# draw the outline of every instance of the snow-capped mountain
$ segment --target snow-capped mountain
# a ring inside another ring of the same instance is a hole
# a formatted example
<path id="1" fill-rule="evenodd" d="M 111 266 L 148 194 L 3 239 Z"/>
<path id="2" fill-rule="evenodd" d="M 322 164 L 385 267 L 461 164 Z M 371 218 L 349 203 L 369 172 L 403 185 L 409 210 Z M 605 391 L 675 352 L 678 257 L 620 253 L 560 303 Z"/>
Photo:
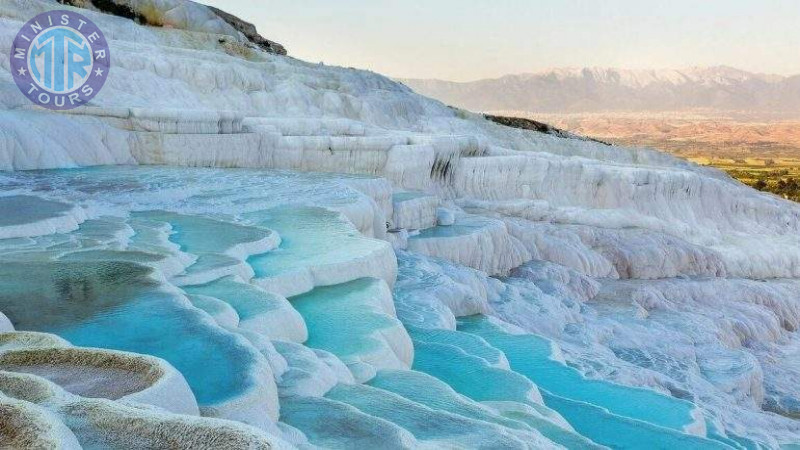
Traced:
<path id="1" fill-rule="evenodd" d="M 680 70 L 627 70 L 611 68 L 555 69 L 533 74 L 509 75 L 499 78 L 460 83 L 438 80 L 405 79 L 401 81 L 419 93 L 436 98 L 448 104 L 476 111 L 526 111 L 546 113 L 567 113 L 613 111 L 671 111 L 688 109 L 747 110 L 777 112 L 800 112 L 800 76 L 783 76 L 752 73 L 725 66 L 706 68 L 692 68 Z"/>

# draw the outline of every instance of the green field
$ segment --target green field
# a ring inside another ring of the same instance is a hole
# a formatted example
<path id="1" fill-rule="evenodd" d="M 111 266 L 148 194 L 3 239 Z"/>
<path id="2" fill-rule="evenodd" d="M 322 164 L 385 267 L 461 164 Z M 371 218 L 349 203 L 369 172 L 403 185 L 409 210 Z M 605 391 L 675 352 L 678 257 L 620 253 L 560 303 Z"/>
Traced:
<path id="1" fill-rule="evenodd" d="M 711 160 L 700 158 L 691 158 L 694 162 L 715 167 L 724 171 L 741 182 L 759 190 L 772 193 L 793 201 L 800 202 L 800 160 L 791 158 L 760 160 L 756 159 L 736 160 L 727 160 L 717 159 Z"/>

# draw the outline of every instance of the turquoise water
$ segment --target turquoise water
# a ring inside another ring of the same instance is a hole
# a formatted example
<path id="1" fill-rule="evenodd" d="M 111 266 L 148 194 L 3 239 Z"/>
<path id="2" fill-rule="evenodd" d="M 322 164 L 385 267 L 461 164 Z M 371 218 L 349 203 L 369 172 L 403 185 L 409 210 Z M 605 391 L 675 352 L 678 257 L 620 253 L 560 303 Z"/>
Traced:
<path id="1" fill-rule="evenodd" d="M 641 420 L 665 427 L 681 431 L 693 422 L 692 411 L 696 408 L 692 403 L 662 395 L 648 390 L 628 387 L 599 380 L 586 379 L 578 371 L 552 359 L 552 351 L 550 341 L 534 335 L 510 335 L 481 316 L 459 319 L 458 330 L 481 336 L 493 346 L 504 352 L 510 363 L 513 370 L 526 376 L 541 388 L 557 396 L 593 404 L 607 409 L 615 414 Z"/>
<path id="2" fill-rule="evenodd" d="M 578 371 L 550 358 L 553 352 L 550 342 L 543 338 L 530 334 L 519 335 L 509 334 L 482 315 L 459 319 L 458 329 L 482 337 L 493 346 L 503 351 L 514 371 L 524 375 L 536 383 L 547 406 L 557 411 L 581 434 L 598 443 L 616 448 L 643 449 L 665 449 L 686 448 L 697 449 L 732 448 L 724 443 L 683 433 L 684 427 L 693 423 L 692 413 L 694 405 L 685 401 L 665 396 L 647 390 L 627 387 L 603 381 L 586 379 Z"/>
<path id="3" fill-rule="evenodd" d="M 216 298 L 229 304 L 239 315 L 240 320 L 245 321 L 282 308 L 285 302 L 282 298 L 251 285 L 239 282 L 229 276 L 206 284 L 182 287 L 185 292 L 192 294 L 198 294 Z"/>
<path id="4" fill-rule="evenodd" d="M 207 253 L 209 254 L 201 254 L 194 263 L 185 269 L 185 275 L 189 276 L 211 272 L 218 273 L 230 274 L 234 273 L 236 267 L 242 264 L 241 260 L 225 255 Z"/>
<path id="5" fill-rule="evenodd" d="M 0 308 L 12 321 L 17 329 L 48 332 L 61 336 L 75 345 L 113 349 L 152 355 L 166 359 L 184 375 L 201 405 L 215 404 L 239 395 L 250 387 L 250 380 L 242 374 L 249 373 L 257 355 L 234 336 L 213 325 L 202 312 L 186 305 L 177 295 L 165 291 L 150 277 L 151 269 L 133 263 L 121 261 L 87 261 L 80 262 L 18 263 L 0 265 Z"/>
<path id="6" fill-rule="evenodd" d="M 522 439 L 533 437 L 501 428 L 495 424 L 483 422 L 445 411 L 433 409 L 384 390 L 364 385 L 347 385 L 339 384 L 326 394 L 327 398 L 351 405 L 370 415 L 396 424 L 409 431 L 418 439 L 446 448 L 456 445 L 466 448 L 477 446 L 484 448 L 510 449 L 515 448 L 523 449 L 526 445 Z"/>
<path id="7" fill-rule="evenodd" d="M 263 357 L 240 337 L 219 328 L 180 295 L 151 278 L 152 270 L 175 252 L 165 239 L 200 257 L 185 273 L 189 275 L 213 271 L 215 278 L 242 268 L 240 260 L 220 254 L 243 242 L 254 242 L 270 236 L 270 228 L 283 234 L 280 249 L 249 257 L 258 277 L 273 277 L 324 265 L 338 269 L 360 257 L 388 247 L 386 243 L 363 237 L 337 213 L 314 206 L 274 206 L 296 200 L 332 205 L 353 202 L 353 192 L 335 193 L 335 182 L 318 191 L 324 176 L 275 174 L 270 172 L 145 168 L 99 168 L 13 176 L 36 178 L 36 186 L 77 202 L 91 200 L 123 216 L 132 208 L 158 210 L 132 213 L 131 219 L 107 218 L 85 221 L 75 233 L 3 241 L 0 268 L 0 308 L 18 328 L 53 332 L 79 345 L 125 350 L 163 357 L 183 373 L 203 407 L 237 397 L 252 386 L 252 369 L 263 367 Z M 594 443 L 549 421 L 562 414 L 580 433 L 616 448 L 718 448 L 723 444 L 736 448 L 755 448 L 754 442 L 733 435 L 721 436 L 710 429 L 709 436 L 722 444 L 680 433 L 691 420 L 692 404 L 649 391 L 584 378 L 579 372 L 551 358 L 550 342 L 537 336 L 515 336 L 474 317 L 460 320 L 459 331 L 409 328 L 416 345 L 415 371 L 382 370 L 364 386 L 337 386 L 326 399 L 281 399 L 283 419 L 302 428 L 313 442 L 348 448 L 407 447 L 411 435 L 386 420 L 404 425 L 420 439 L 439 444 L 489 442 L 496 447 L 516 446 L 516 440 L 498 435 L 495 425 L 510 428 L 509 436 L 534 429 L 568 448 L 592 448 Z M 290 300 L 309 324 L 308 346 L 330 351 L 349 363 L 393 358 L 402 328 L 381 302 L 387 288 L 381 280 L 363 279 L 334 286 L 320 287 Z M 277 309 L 291 310 L 283 299 L 229 277 L 185 289 L 188 293 L 221 299 L 244 320 L 278 316 Z M 414 239 L 470 234 L 489 224 L 485 219 L 465 217 L 453 226 L 430 229 Z M 430 325 L 440 311 L 423 299 L 416 304 L 407 298 L 418 294 L 405 292 L 397 297 L 416 324 Z M 419 270 L 410 277 L 423 279 L 419 294 L 434 296 L 457 285 Z M 28 223 L 40 216 L 22 211 L 21 215 L 0 216 L 0 226 Z M 40 205 L 43 218 L 64 214 L 70 205 L 46 201 Z M 226 216 L 258 224 L 252 228 L 225 221 Z M 16 201 L 0 199 L 1 213 Z M 220 303 L 197 304 L 214 312 Z M 395 195 L 395 200 L 415 198 L 415 193 Z M 504 402 L 514 402 L 515 408 L 503 409 Z M 539 393 L 552 411 L 538 402 Z M 185 211 L 181 215 L 161 209 Z"/>
<path id="8" fill-rule="evenodd" d="M 100 218 L 87 220 L 80 224 L 78 232 L 81 242 L 84 247 L 104 245 L 115 245 L 119 239 L 120 235 L 127 235 L 133 233 L 133 230 L 126 224 L 124 220 L 118 217 L 105 216 Z"/>
<path id="9" fill-rule="evenodd" d="M 466 352 L 473 356 L 480 357 L 490 365 L 498 367 L 506 367 L 507 361 L 503 353 L 490 345 L 479 336 L 453 330 L 439 329 L 427 329 L 406 325 L 406 329 L 415 341 L 420 341 L 454 346 L 460 348 Z"/>
<path id="10" fill-rule="evenodd" d="M 472 401 L 453 390 L 450 386 L 438 379 L 422 372 L 398 370 L 382 370 L 367 384 L 371 386 L 394 393 L 415 402 L 437 410 L 443 410 L 471 418 L 494 423 L 517 429 L 528 429 L 523 423 L 503 418 L 479 403 Z"/>
<path id="11" fill-rule="evenodd" d="M 453 345 L 426 343 L 415 339 L 415 358 L 413 369 L 427 373 L 441 380 L 462 395 L 479 402 L 511 402 L 525 404 L 533 410 L 528 414 L 521 413 L 509 414 L 509 419 L 532 426 L 549 439 L 572 449 L 589 448 L 597 447 L 590 440 L 555 425 L 548 417 L 554 415 L 547 408 L 537 403 L 537 390 L 534 384 L 523 376 L 511 371 L 490 366 L 488 362 L 482 358 L 468 354 L 463 349 Z M 468 343 L 470 339 L 464 339 L 461 343 Z"/>
<path id="12" fill-rule="evenodd" d="M 128 250 L 138 250 L 167 256 L 175 254 L 175 250 L 169 246 L 163 241 L 168 231 L 166 224 L 142 219 L 132 218 L 128 223 L 135 233 L 129 240 L 128 246 Z"/>
<path id="13" fill-rule="evenodd" d="M 734 448 L 740 450 L 758 450 L 767 447 L 766 445 L 760 445 L 749 439 L 739 437 L 731 433 L 727 436 L 722 436 L 712 421 L 706 421 L 707 429 L 707 438 L 721 442 Z M 800 448 L 796 449 L 800 450 Z"/>
<path id="14" fill-rule="evenodd" d="M 98 168 L 17 173 L 3 181 L 3 187 L 49 193 L 71 199 L 63 203 L 30 196 L 0 197 L 0 220 L 0 226 L 18 225 L 64 214 L 72 208 L 71 202 L 93 201 L 97 210 L 121 216 L 86 221 L 77 232 L 1 241 L 3 263 L 0 268 L 0 308 L 19 329 L 54 332 L 79 345 L 125 350 L 162 357 L 183 373 L 202 405 L 212 405 L 237 396 L 250 388 L 254 377 L 252 369 L 263 365 L 263 357 L 241 337 L 217 327 L 207 315 L 192 306 L 179 292 L 154 281 L 160 274 L 151 268 L 188 260 L 175 253 L 178 248 L 199 258 L 180 277 L 202 274 L 199 280 L 241 271 L 241 262 L 223 254 L 240 244 L 260 241 L 275 236 L 270 229 L 233 223 L 244 214 L 254 218 L 265 217 L 283 225 L 288 237 L 284 247 L 255 265 L 267 273 L 282 273 L 322 262 L 344 263 L 364 252 L 387 248 L 386 243 L 364 238 L 337 214 L 318 207 L 274 207 L 299 200 L 344 206 L 363 199 L 362 195 L 342 185 L 338 176 L 257 170 L 231 170 L 146 167 L 102 167 Z M 225 278 L 202 286 L 187 287 L 187 291 L 205 292 L 230 304 L 242 319 L 269 317 L 278 307 L 293 313 L 287 300 Z M 374 325 L 388 318 L 379 315 L 370 323 Z M 271 208 L 267 213 L 251 212 Z"/>
<path id="15" fill-rule="evenodd" d="M 445 382 L 458 392 L 476 401 L 510 401 L 532 405 L 536 403 L 537 396 L 535 384 L 520 374 L 511 371 L 490 366 L 484 359 L 468 354 L 458 347 L 448 345 L 415 341 L 415 356 L 412 368 L 431 375 Z"/>
<path id="16" fill-rule="evenodd" d="M 354 449 L 374 449 L 397 450 L 415 448 L 417 443 L 412 434 L 392 423 L 364 413 L 350 405 L 322 397 L 286 397 L 281 399 L 281 421 L 302 430 L 311 443 L 323 448 L 349 450 Z"/>
<path id="17" fill-rule="evenodd" d="M 552 441 L 571 449 L 600 448 L 595 444 L 581 436 L 558 426 L 538 414 L 525 415 L 521 413 L 502 415 L 491 409 L 479 403 L 472 401 L 453 390 L 450 386 L 436 378 L 420 372 L 412 371 L 389 371 L 380 371 L 369 383 L 372 386 L 395 393 L 413 401 L 437 410 L 447 411 L 456 414 L 485 422 L 494 423 L 508 428 L 525 430 L 534 429 Z"/>
<path id="18" fill-rule="evenodd" d="M 134 218 L 157 222 L 165 222 L 171 225 L 173 233 L 169 235 L 169 240 L 180 245 L 181 251 L 194 254 L 211 253 L 223 253 L 239 244 L 259 241 L 272 235 L 270 231 L 257 228 L 238 225 L 233 223 L 220 221 L 195 215 L 186 215 L 163 211 L 134 212 Z"/>
<path id="19" fill-rule="evenodd" d="M 393 194 L 392 197 L 393 202 L 401 202 L 415 199 L 429 196 L 430 195 L 420 192 L 405 191 L 403 192 L 398 192 Z"/>
<path id="20" fill-rule="evenodd" d="M 165 258 L 161 255 L 146 252 L 132 251 L 102 250 L 86 250 L 67 254 L 60 258 L 61 261 L 100 261 L 104 260 L 111 261 L 128 262 L 141 264 L 158 263 Z"/>
<path id="21" fill-rule="evenodd" d="M 641 421 L 615 415 L 597 406 L 553 395 L 543 391 L 543 395 L 547 405 L 559 412 L 578 432 L 596 442 L 615 449 L 660 450 L 689 449 L 696 450 L 732 448 L 725 444 L 691 435 L 681 433 L 672 429 L 657 426 Z"/>
<path id="22" fill-rule="evenodd" d="M 693 405 L 648 391 L 584 379 L 573 369 L 550 359 L 550 343 L 544 339 L 528 335 L 507 335 L 483 318 L 476 316 L 459 321 L 459 330 L 465 333 L 473 333 L 504 352 L 514 372 L 490 366 L 489 360 L 498 359 L 485 349 L 486 341 L 457 336 L 454 332 L 422 332 L 411 330 L 415 340 L 415 359 L 413 368 L 434 376 L 445 382 L 458 392 L 474 400 L 487 402 L 509 401 L 527 404 L 540 412 L 542 407 L 535 400 L 536 386 L 542 395 L 545 404 L 559 413 L 582 435 L 600 444 L 618 448 L 646 449 L 651 448 L 727 448 L 724 444 L 682 433 L 683 426 L 690 424 Z M 546 436 L 571 448 L 594 445 L 581 437 L 553 426 L 549 427 L 534 415 L 512 414 L 511 417 L 523 422 L 532 423 Z M 622 416 L 620 412 L 644 416 L 637 418 Z M 611 404 L 612 408 L 590 403 L 595 401 Z M 555 395 L 547 387 L 557 389 L 565 396 Z M 670 419 L 675 427 L 664 427 Z M 671 408 L 665 411 L 665 405 Z"/>
<path id="23" fill-rule="evenodd" d="M 280 207 L 261 212 L 248 214 L 244 217 L 264 227 L 277 231 L 281 238 L 281 244 L 278 250 L 248 258 L 248 262 L 253 268 L 257 277 L 265 278 L 299 270 L 303 270 L 309 267 L 349 262 L 384 247 L 387 243 L 364 237 L 348 222 L 342 219 L 338 213 L 320 207 Z"/>
<path id="24" fill-rule="evenodd" d="M 187 294 L 192 305 L 204 311 L 216 319 L 220 315 L 230 312 L 229 305 L 215 298 L 198 295 Z M 238 316 L 236 316 L 234 320 L 238 321 Z"/>
<path id="25" fill-rule="evenodd" d="M 0 227 L 26 224 L 61 216 L 65 214 L 72 209 L 71 205 L 60 202 L 46 200 L 39 197 L 22 195 L 16 195 L 12 196 L 0 197 Z"/>
<path id="26" fill-rule="evenodd" d="M 380 298 L 388 294 L 388 288 L 382 280 L 365 278 L 338 285 L 316 288 L 310 292 L 289 299 L 292 305 L 302 316 L 308 326 L 309 336 L 305 346 L 328 351 L 336 355 L 346 363 L 352 363 L 370 355 L 393 355 L 393 351 L 382 334 L 388 330 L 400 328 L 399 321 L 382 310 Z"/>
<path id="27" fill-rule="evenodd" d="M 427 229 L 421 230 L 419 234 L 410 238 L 411 239 L 442 238 L 461 236 L 471 234 L 484 228 L 492 222 L 492 220 L 477 216 L 458 216 L 454 224 L 450 226 L 437 226 Z"/>

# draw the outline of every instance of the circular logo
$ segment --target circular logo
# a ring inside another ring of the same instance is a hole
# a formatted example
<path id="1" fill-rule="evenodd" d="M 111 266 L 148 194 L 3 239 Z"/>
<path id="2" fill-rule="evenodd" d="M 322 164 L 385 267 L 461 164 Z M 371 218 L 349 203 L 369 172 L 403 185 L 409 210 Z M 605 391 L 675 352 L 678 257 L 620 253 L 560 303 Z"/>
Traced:
<path id="1" fill-rule="evenodd" d="M 13 42 L 10 57 L 12 74 L 17 85 L 23 94 L 34 103 L 43 107 L 56 110 L 68 110 L 85 104 L 100 91 L 108 76 L 110 65 L 110 53 L 108 44 L 101 30 L 85 16 L 68 10 L 54 10 L 37 15 L 22 27 Z"/>

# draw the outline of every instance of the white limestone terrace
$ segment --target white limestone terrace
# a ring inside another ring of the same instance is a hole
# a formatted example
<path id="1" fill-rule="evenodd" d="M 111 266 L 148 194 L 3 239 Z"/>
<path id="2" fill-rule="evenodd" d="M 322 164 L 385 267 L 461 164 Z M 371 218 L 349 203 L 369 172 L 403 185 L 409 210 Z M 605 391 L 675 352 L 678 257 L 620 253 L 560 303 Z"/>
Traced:
<path id="1" fill-rule="evenodd" d="M 181 0 L 115 2 L 146 14 L 146 25 L 91 9 L 78 9 L 104 29 L 114 59 L 107 85 L 89 106 L 59 114 L 32 107 L 17 90 L 4 59 L 0 59 L 0 262 L 0 331 L 20 330 L 0 338 L 0 414 L 3 444 L 36 441 L 67 447 L 179 447 L 422 448 L 651 448 L 655 441 L 668 448 L 789 448 L 800 443 L 800 367 L 795 363 L 800 350 L 800 206 L 752 190 L 719 173 L 651 150 L 629 149 L 504 127 L 413 93 L 404 86 L 371 72 L 311 64 L 266 51 L 204 6 Z M 45 0 L 0 1 L 0 53 L 9 53 L 12 38 L 27 19 L 42 11 L 72 7 Z"/>
<path id="2" fill-rule="evenodd" d="M 182 375 L 165 361 L 154 357 L 114 351 L 76 347 L 52 334 L 10 331 L 0 334 L 0 367 L 0 402 L 4 420 L 3 445 L 13 448 L 89 448 L 162 447 L 178 438 L 186 448 L 219 448 L 223 446 L 242 446 L 254 448 L 290 447 L 278 439 L 254 428 L 228 421 L 200 418 L 197 402 Z"/>
<path id="3" fill-rule="evenodd" d="M 243 52 L 232 52 L 219 41 L 224 23 L 211 35 L 208 15 L 186 16 L 184 29 L 142 26 L 123 18 L 81 9 L 103 27 L 115 56 L 113 71 L 102 93 L 87 107 L 59 115 L 31 108 L 14 84 L 5 61 L 0 72 L 0 100 L 3 125 L 0 143 L 0 167 L 7 169 L 36 169 L 126 163 L 229 167 L 264 167 L 382 175 L 403 187 L 474 201 L 489 201 L 506 215 L 607 228 L 645 228 L 667 234 L 721 254 L 727 275 L 768 278 L 797 276 L 800 268 L 797 238 L 799 209 L 771 196 L 758 194 L 716 172 L 653 151 L 626 149 L 503 127 L 414 94 L 405 87 L 373 73 L 311 64 L 251 48 L 244 37 L 236 36 Z M 3 45 L 8 45 L 26 16 L 65 5 L 36 0 L 28 2 L 6 1 L 1 8 Z M 167 14 L 183 2 L 174 1 L 153 6 Z"/>

